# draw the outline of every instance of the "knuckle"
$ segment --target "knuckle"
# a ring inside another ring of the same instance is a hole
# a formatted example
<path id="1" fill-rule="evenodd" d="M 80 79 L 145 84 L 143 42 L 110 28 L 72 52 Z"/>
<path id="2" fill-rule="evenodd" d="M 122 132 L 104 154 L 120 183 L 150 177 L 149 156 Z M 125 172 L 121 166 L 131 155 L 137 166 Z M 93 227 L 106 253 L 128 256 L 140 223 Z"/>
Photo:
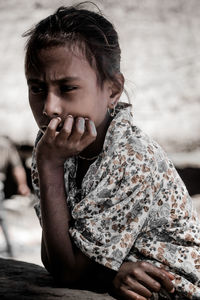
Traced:
<path id="1" fill-rule="evenodd" d="M 78 144 L 77 143 L 76 149 L 79 154 L 83 149 L 82 145 Z"/>
<path id="2" fill-rule="evenodd" d="M 54 131 L 54 127 L 51 125 L 49 125 L 46 130 L 46 133 L 47 135 L 52 133 Z"/>
<path id="3" fill-rule="evenodd" d="M 167 275 L 165 273 L 161 272 L 160 276 L 161 280 L 166 280 L 167 279 Z"/>
<path id="4" fill-rule="evenodd" d="M 61 148 L 63 145 L 63 141 L 59 140 L 57 140 L 55 141 L 55 145 L 57 148 Z"/>
<path id="5" fill-rule="evenodd" d="M 145 297 L 138 295 L 140 294 L 136 294 L 135 293 L 134 298 L 128 298 L 130 299 L 139 300 L 143 300 L 147 298 L 143 298 Z"/>
<path id="6" fill-rule="evenodd" d="M 152 292 L 148 290 L 147 293 L 147 295 L 145 295 L 149 298 L 147 299 L 150 299 L 152 295 Z"/>
<path id="7" fill-rule="evenodd" d="M 159 292 L 161 288 L 161 285 L 157 282 L 155 282 L 154 285 L 154 290 L 155 292 Z"/>
<path id="8" fill-rule="evenodd" d="M 118 289 L 120 293 L 124 293 L 126 290 L 126 288 L 122 285 L 121 284 L 118 288 Z"/>
<path id="9" fill-rule="evenodd" d="M 71 133 L 71 129 L 67 127 L 63 127 L 62 130 L 62 132 L 68 135 Z"/>
<path id="10" fill-rule="evenodd" d="M 75 148 L 71 142 L 70 141 L 67 145 L 67 149 L 70 151 L 74 150 L 74 148 Z"/>
<path id="11" fill-rule="evenodd" d="M 140 266 L 143 268 L 147 268 L 149 264 L 147 262 L 143 261 L 141 263 L 140 261 Z"/>
<path id="12" fill-rule="evenodd" d="M 83 135 L 84 131 L 85 130 L 79 128 L 76 130 L 79 135 Z"/>
<path id="13" fill-rule="evenodd" d="M 133 274 L 137 279 L 140 275 L 140 270 L 141 269 L 137 268 L 133 270 Z"/>
<path id="14" fill-rule="evenodd" d="M 124 278 L 123 282 L 127 285 L 129 285 L 129 284 L 131 280 L 129 276 L 130 275 L 126 275 Z"/>
<path id="15" fill-rule="evenodd" d="M 44 137 L 42 141 L 38 147 L 38 149 L 44 146 L 47 147 L 48 147 L 52 144 L 53 140 L 51 137 L 46 137 L 48 136 Z"/>

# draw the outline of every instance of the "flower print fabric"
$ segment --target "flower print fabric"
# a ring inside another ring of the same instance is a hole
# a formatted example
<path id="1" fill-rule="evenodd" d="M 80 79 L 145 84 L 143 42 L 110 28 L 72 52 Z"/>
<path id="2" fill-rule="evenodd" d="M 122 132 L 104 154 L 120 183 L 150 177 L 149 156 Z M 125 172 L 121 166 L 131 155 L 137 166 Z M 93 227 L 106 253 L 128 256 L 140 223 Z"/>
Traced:
<path id="1" fill-rule="evenodd" d="M 192 299 L 200 299 L 200 225 L 185 186 L 176 171 L 173 165 L 159 145 L 142 132 L 134 123 L 130 110 L 130 106 L 124 103 L 119 103 L 117 107 L 117 113 L 110 125 L 107 132 L 102 152 L 93 164 L 92 163 L 83 179 L 81 189 L 76 188 L 76 174 L 78 163 L 78 158 L 74 157 L 67 159 L 64 165 L 64 173 L 67 202 L 73 221 L 69 231 L 77 247 L 90 258 L 103 265 L 114 270 L 118 270 L 123 261 L 133 261 L 144 260 L 160 267 L 164 267 L 175 275 L 174 283 L 177 293 L 177 299 L 184 299 L 183 296 Z M 33 153 L 32 175 L 34 188 L 38 199 L 40 198 L 35 158 Z M 36 211 L 40 219 L 40 202 L 36 206 Z"/>

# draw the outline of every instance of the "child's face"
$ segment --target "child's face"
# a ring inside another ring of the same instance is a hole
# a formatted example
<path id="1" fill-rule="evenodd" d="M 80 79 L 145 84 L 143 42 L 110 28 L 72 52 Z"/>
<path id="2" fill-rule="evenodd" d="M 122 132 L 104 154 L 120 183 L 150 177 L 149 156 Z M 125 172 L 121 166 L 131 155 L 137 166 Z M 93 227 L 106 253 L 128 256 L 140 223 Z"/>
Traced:
<path id="1" fill-rule="evenodd" d="M 26 73 L 29 90 L 29 101 L 35 119 L 40 129 L 44 129 L 53 117 L 60 116 L 63 121 L 69 114 L 76 118 L 78 116 L 91 119 L 95 124 L 97 128 L 104 122 L 108 106 L 111 100 L 110 98 L 111 90 L 109 83 L 105 82 L 102 88 L 98 85 L 97 81 L 96 72 L 82 55 L 73 54 L 66 45 L 49 49 L 42 49 L 39 54 L 41 70 L 39 73 L 33 72 Z"/>

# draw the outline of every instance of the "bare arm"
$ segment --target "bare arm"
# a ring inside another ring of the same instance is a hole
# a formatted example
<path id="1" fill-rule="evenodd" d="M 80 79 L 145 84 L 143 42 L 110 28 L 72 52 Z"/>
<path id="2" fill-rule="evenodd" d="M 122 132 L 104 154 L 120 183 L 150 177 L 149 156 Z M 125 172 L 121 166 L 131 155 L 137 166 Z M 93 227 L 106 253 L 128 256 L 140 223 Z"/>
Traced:
<path id="1" fill-rule="evenodd" d="M 40 170 L 40 183 L 42 220 L 43 234 L 42 246 L 43 250 L 43 259 L 47 268 L 58 281 L 62 283 L 71 283 L 80 279 L 83 274 L 91 264 L 90 259 L 85 256 L 82 252 L 73 245 L 69 233 L 69 227 L 70 217 L 66 203 L 66 199 L 63 180 L 63 168 L 59 168 L 56 170 L 49 170 L 49 167 L 45 168 L 43 164 L 42 172 Z"/>
<path id="2" fill-rule="evenodd" d="M 87 133 L 81 126 L 80 129 L 78 119 L 72 131 L 73 121 L 73 117 L 68 117 L 65 122 L 60 132 L 55 131 L 60 122 L 59 118 L 52 119 L 44 135 L 38 145 L 36 151 L 36 158 L 40 184 L 41 210 L 43 234 L 42 244 L 43 260 L 47 268 L 58 281 L 62 283 L 72 283 L 78 281 L 92 265 L 90 259 L 83 254 L 78 248 L 73 245 L 69 233 L 70 214 L 66 202 L 66 197 L 64 183 L 64 162 L 68 157 L 76 154 L 79 152 L 95 139 L 95 134 L 87 121 Z"/>

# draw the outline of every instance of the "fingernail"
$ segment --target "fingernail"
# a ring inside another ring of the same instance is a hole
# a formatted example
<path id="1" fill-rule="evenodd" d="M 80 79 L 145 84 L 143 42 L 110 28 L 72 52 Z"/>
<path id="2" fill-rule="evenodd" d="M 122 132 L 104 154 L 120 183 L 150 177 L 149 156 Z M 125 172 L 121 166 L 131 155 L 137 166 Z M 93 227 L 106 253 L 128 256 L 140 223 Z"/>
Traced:
<path id="1" fill-rule="evenodd" d="M 73 121 L 73 116 L 72 115 L 68 115 L 67 118 L 68 122 L 70 119 L 70 123 L 74 122 Z"/>
<path id="2" fill-rule="evenodd" d="M 68 130 L 72 130 L 71 129 L 73 122 L 73 117 L 70 115 L 68 115 L 66 119 L 67 121 L 66 122 L 66 126 Z"/>
<path id="3" fill-rule="evenodd" d="M 93 121 L 89 120 L 91 121 L 89 121 L 91 126 L 92 132 L 95 136 L 97 134 L 96 129 L 96 128 Z"/>
<path id="4" fill-rule="evenodd" d="M 78 125 L 80 130 L 83 131 L 84 131 L 85 127 L 85 120 L 82 118 L 81 117 L 78 121 Z"/>
<path id="5" fill-rule="evenodd" d="M 60 117 L 54 117 L 56 118 L 52 118 L 50 121 L 48 125 L 51 123 L 51 124 L 54 123 L 52 124 L 57 124 L 58 120 L 60 123 L 61 119 Z"/>

